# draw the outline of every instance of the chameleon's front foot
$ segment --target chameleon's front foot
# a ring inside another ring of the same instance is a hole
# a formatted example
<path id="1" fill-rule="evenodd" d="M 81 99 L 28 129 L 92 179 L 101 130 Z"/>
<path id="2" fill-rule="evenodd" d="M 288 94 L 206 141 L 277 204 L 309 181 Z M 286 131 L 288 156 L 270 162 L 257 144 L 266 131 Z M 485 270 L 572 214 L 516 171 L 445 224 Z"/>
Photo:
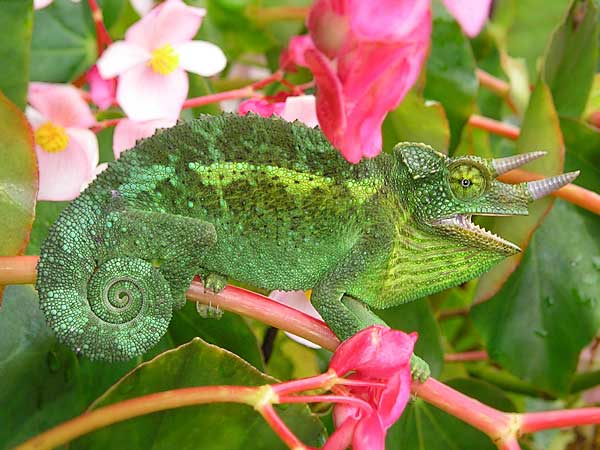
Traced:
<path id="1" fill-rule="evenodd" d="M 205 291 L 208 291 L 217 294 L 223 290 L 227 283 L 227 277 L 223 275 L 213 272 L 209 272 L 201 275 Z M 217 306 L 208 305 L 197 302 L 196 307 L 198 313 L 202 318 L 209 319 L 220 319 L 223 315 L 223 311 Z"/>
<path id="2" fill-rule="evenodd" d="M 422 383 L 426 381 L 430 377 L 431 373 L 429 365 L 422 359 L 413 353 L 410 360 L 411 373 L 413 380 L 418 381 Z"/>

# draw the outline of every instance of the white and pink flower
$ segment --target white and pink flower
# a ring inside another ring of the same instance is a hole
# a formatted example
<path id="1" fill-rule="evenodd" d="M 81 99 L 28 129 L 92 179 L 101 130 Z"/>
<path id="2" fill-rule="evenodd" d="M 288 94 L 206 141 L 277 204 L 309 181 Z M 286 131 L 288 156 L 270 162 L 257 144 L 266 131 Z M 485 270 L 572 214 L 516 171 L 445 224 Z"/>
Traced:
<path id="1" fill-rule="evenodd" d="M 179 114 L 188 93 L 188 78 L 185 70 L 204 76 L 211 76 L 221 71 L 226 66 L 226 59 L 220 48 L 209 42 L 192 40 L 197 32 L 205 13 L 204 9 L 187 6 L 182 0 L 167 0 L 130 27 L 125 36 L 125 40 L 113 43 L 105 51 L 97 63 L 100 74 L 105 80 L 118 76 L 117 101 L 129 118 L 136 121 L 144 121 L 156 119 L 176 118 Z"/>
<path id="2" fill-rule="evenodd" d="M 38 200 L 72 200 L 79 195 L 81 187 L 93 179 L 98 161 L 98 143 L 95 134 L 88 129 L 97 123 L 88 105 L 82 98 L 78 90 L 70 85 L 43 83 L 36 83 L 29 84 L 28 99 L 29 105 L 26 110 L 26 115 L 34 130 L 35 148 L 39 170 L 39 187 Z"/>

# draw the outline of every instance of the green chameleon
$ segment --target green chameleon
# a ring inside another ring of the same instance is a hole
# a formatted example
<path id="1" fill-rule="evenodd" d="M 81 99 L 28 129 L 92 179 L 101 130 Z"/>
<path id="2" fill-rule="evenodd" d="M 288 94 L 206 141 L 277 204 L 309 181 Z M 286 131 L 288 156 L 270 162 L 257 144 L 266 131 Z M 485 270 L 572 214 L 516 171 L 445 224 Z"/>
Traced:
<path id="1" fill-rule="evenodd" d="M 520 251 L 517 246 L 473 224 L 471 215 L 527 215 L 527 203 L 563 186 L 578 176 L 576 171 L 536 182 L 508 185 L 495 180 L 496 176 L 544 154 L 540 152 L 493 160 L 470 156 L 450 158 L 423 144 L 399 143 L 391 153 L 353 165 L 346 162 L 319 131 L 300 124 L 253 116 L 224 115 L 203 117 L 160 132 L 125 153 L 64 210 L 52 228 L 39 256 L 37 287 L 43 313 L 58 339 L 89 358 L 116 361 L 138 356 L 156 344 L 166 331 L 173 311 L 186 303 L 184 294 L 194 276 L 199 273 L 208 289 L 220 291 L 228 278 L 269 290 L 312 290 L 312 303 L 339 338 L 345 339 L 367 326 L 383 322 L 367 307 L 382 308 L 407 302 L 475 278 L 499 261 Z"/>

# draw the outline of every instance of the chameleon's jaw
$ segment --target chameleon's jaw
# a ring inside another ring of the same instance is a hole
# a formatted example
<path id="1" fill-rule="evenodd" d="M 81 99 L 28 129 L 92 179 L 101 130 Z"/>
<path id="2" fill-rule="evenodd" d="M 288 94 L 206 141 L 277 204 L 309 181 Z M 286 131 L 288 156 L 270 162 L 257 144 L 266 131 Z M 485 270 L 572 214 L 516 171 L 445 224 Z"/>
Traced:
<path id="1" fill-rule="evenodd" d="M 470 214 L 457 214 L 451 217 L 436 220 L 432 225 L 435 227 L 478 246 L 483 247 L 494 252 L 503 254 L 509 256 L 521 252 L 520 247 L 513 243 L 472 222 Z"/>

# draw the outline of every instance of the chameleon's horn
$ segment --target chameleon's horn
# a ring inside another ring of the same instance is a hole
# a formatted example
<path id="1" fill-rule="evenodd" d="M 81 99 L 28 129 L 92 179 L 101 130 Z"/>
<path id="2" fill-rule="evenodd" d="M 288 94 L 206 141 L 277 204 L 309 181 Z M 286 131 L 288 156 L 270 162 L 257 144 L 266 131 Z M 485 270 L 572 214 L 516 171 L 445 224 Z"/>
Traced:
<path id="1" fill-rule="evenodd" d="M 544 151 L 534 151 L 536 152 L 531 152 L 508 157 L 493 159 L 492 161 L 492 165 L 496 173 L 496 176 L 503 174 L 511 170 L 519 167 L 531 161 L 539 158 L 546 155 L 548 153 Z"/>
<path id="2" fill-rule="evenodd" d="M 532 200 L 536 200 L 547 195 L 572 182 L 580 173 L 580 171 L 574 171 L 536 181 L 526 183 L 528 192 L 531 196 Z"/>

